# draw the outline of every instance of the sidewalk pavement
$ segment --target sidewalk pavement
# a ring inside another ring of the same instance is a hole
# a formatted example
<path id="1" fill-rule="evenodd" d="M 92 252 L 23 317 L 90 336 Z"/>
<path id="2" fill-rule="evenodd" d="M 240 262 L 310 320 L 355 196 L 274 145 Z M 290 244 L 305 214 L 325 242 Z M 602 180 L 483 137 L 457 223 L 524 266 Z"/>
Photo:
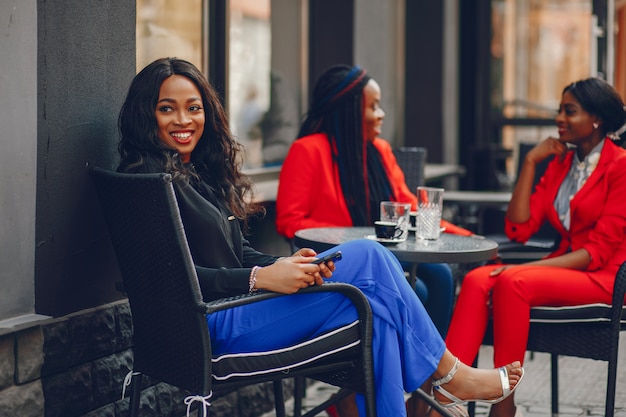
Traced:
<path id="1" fill-rule="evenodd" d="M 561 356 L 559 360 L 559 417 L 585 416 L 589 417 L 604 416 L 606 392 L 607 362 Z M 528 354 L 524 363 L 525 374 L 522 384 L 516 391 L 516 402 L 522 409 L 524 417 L 551 417 L 550 355 L 541 353 Z M 615 417 L 626 417 L 626 343 L 622 342 L 620 346 L 615 408 Z M 311 407 L 319 403 L 338 389 L 319 381 L 308 388 L 304 405 Z M 492 367 L 492 346 L 482 346 L 479 356 L 479 367 L 484 368 Z M 478 404 L 476 410 L 476 416 L 488 416 L 488 406 Z M 288 417 L 293 411 L 293 401 L 291 400 L 286 404 Z M 274 413 L 268 413 L 262 417 L 274 417 Z M 320 417 L 326 417 L 325 413 L 321 413 Z"/>

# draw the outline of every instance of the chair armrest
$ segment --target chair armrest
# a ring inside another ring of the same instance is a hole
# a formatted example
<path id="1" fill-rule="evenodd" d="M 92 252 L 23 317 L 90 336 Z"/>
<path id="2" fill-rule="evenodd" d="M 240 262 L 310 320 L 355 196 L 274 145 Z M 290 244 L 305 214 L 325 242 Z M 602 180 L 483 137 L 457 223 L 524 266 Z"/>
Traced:
<path id="1" fill-rule="evenodd" d="M 364 357 L 366 361 L 372 360 L 371 341 L 373 334 L 372 321 L 373 323 L 373 317 L 370 305 L 368 300 L 359 288 L 350 284 L 337 282 L 326 282 L 322 285 L 317 285 L 299 290 L 296 294 L 305 294 L 329 292 L 340 293 L 348 298 L 355 307 L 359 318 L 359 325 Z M 214 312 L 288 295 L 280 293 L 260 291 L 253 294 L 248 294 L 216 300 L 204 304 L 204 314 L 210 314 Z"/>
<path id="2" fill-rule="evenodd" d="M 355 306 L 360 317 L 371 316 L 371 309 L 368 301 L 364 294 L 356 287 L 350 284 L 333 282 L 326 282 L 322 285 L 313 286 L 299 290 L 296 294 L 303 294 L 329 292 L 338 292 L 350 299 Z M 215 300 L 204 304 L 200 306 L 205 314 L 210 314 L 214 312 L 279 297 L 286 296 L 287 294 L 265 291 L 261 291 L 251 294 L 246 294 Z"/>

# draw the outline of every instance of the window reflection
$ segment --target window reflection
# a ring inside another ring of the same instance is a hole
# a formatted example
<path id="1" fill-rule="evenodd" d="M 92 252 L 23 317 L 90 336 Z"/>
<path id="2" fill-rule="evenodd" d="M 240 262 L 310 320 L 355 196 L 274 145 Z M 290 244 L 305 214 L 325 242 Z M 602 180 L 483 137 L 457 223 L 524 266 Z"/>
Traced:
<path id="1" fill-rule="evenodd" d="M 251 168 L 280 165 L 297 133 L 306 90 L 306 40 L 307 0 L 228 0 L 228 36 L 217 40 L 226 44 L 228 61 L 217 63 L 227 69 L 227 86 L 225 95 L 231 128 L 236 136 L 245 146 L 244 167 Z M 137 70 L 141 69 L 157 58 L 174 56 L 188 60 L 206 72 L 204 51 L 208 46 L 203 22 L 210 22 L 208 11 L 208 0 L 136 0 L 137 10 L 136 28 Z M 211 80 L 216 74 L 207 74 Z M 225 80 L 213 80 L 221 84 Z"/>
<path id="2" fill-rule="evenodd" d="M 507 117 L 544 117 L 545 105 L 555 110 L 560 100 L 561 90 L 567 83 L 590 76 L 590 61 L 597 59 L 591 56 L 592 46 L 592 7 L 591 0 L 571 0 L 566 2 L 561 0 L 494 0 L 492 11 L 493 40 L 492 45 L 492 68 L 495 79 L 493 86 L 494 93 L 493 104 L 501 109 L 508 104 L 519 104 L 507 108 Z"/>
<path id="3" fill-rule="evenodd" d="M 202 53 L 202 32 L 203 0 L 185 0 L 183 4 L 180 0 L 137 0 L 136 5 L 137 9 L 136 24 L 136 66 L 138 71 L 156 59 L 169 56 L 173 56 L 190 61 L 199 68 L 203 70 Z"/>
<path id="4" fill-rule="evenodd" d="M 230 6 L 229 53 L 229 78 L 228 99 L 231 128 L 246 150 L 245 161 L 245 167 L 258 167 L 262 165 L 262 133 L 260 127 L 260 122 L 269 107 L 271 54 L 271 38 L 270 17 L 271 9 L 269 0 L 231 0 Z"/>
<path id="5" fill-rule="evenodd" d="M 621 94 L 622 98 L 626 99 L 626 0 L 621 0 L 616 3 L 616 25 L 618 29 L 616 38 L 615 49 L 615 86 L 617 90 Z"/>
<path id="6" fill-rule="evenodd" d="M 595 62 L 596 58 L 593 53 L 596 40 L 592 35 L 593 21 L 591 0 L 492 0 L 491 87 L 491 104 L 494 120 L 529 119 L 536 121 L 536 126 L 531 123 L 504 122 L 499 133 L 502 148 L 515 151 L 520 142 L 537 142 L 557 132 L 550 120 L 555 116 L 560 100 L 562 89 L 571 82 L 594 75 L 590 63 Z M 514 157 L 507 160 L 507 174 L 512 178 L 515 174 Z"/>
<path id="7" fill-rule="evenodd" d="M 228 104 L 232 131 L 245 148 L 244 167 L 251 168 L 280 165 L 297 133 L 300 114 L 298 96 L 301 77 L 300 66 L 300 23 L 302 2 L 291 0 L 230 0 Z"/>

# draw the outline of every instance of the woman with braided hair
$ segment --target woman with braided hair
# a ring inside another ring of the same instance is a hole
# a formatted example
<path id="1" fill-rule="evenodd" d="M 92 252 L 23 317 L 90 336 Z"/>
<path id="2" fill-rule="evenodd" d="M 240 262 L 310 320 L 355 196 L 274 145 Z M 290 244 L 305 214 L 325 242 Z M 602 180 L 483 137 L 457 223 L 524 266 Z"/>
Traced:
<path id="1" fill-rule="evenodd" d="M 277 231 L 291 239 L 297 230 L 313 227 L 352 226 L 371 226 L 380 216 L 380 201 L 410 202 L 414 210 L 418 199 L 406 185 L 404 175 L 396 160 L 389 143 L 379 137 L 385 114 L 380 105 L 381 91 L 377 82 L 358 66 L 337 65 L 330 68 L 321 75 L 314 88 L 311 106 L 301 127 L 298 138 L 292 145 L 281 170 L 277 200 Z M 417 277 L 415 289 L 441 335 L 445 337 L 452 312 L 455 283 L 448 264 L 419 263 L 416 273 Z M 442 220 L 447 232 L 468 235 L 472 233 Z"/>

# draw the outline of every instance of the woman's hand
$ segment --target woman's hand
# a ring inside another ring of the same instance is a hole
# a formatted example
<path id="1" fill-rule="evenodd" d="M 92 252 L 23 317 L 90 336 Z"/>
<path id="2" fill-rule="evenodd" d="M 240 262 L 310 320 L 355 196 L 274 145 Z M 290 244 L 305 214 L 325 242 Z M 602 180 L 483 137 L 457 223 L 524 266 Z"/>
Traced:
<path id="1" fill-rule="evenodd" d="M 330 278 L 335 269 L 335 265 L 334 261 L 328 261 L 328 262 L 320 264 L 320 271 L 321 275 L 325 278 Z M 301 248 L 291 256 L 296 257 L 300 256 L 303 257 L 317 257 L 317 252 L 310 248 Z M 280 260 L 285 259 L 284 257 Z M 307 262 L 313 262 L 312 261 Z"/>
<path id="2" fill-rule="evenodd" d="M 489 275 L 492 276 L 497 276 L 507 269 L 513 266 L 511 265 L 503 265 L 491 271 Z"/>
<path id="3" fill-rule="evenodd" d="M 317 254 L 313 249 L 309 248 L 301 248 L 292 255 L 292 257 L 299 256 L 307 257 L 316 256 Z"/>
<path id="4" fill-rule="evenodd" d="M 261 268 L 257 273 L 256 289 L 261 289 L 288 294 L 296 293 L 299 289 L 314 285 L 322 285 L 325 278 L 330 278 L 335 268 L 335 264 L 331 261 L 317 265 L 310 263 L 316 259 L 317 253 L 313 250 L 308 248 L 304 248 L 299 250 L 290 257 L 281 258 L 271 265 Z"/>
<path id="5" fill-rule="evenodd" d="M 541 162 L 552 155 L 556 155 L 563 159 L 568 150 L 566 144 L 553 137 L 549 137 L 536 145 L 536 146 L 529 151 L 525 158 L 525 162 L 529 162 L 535 165 Z"/>

